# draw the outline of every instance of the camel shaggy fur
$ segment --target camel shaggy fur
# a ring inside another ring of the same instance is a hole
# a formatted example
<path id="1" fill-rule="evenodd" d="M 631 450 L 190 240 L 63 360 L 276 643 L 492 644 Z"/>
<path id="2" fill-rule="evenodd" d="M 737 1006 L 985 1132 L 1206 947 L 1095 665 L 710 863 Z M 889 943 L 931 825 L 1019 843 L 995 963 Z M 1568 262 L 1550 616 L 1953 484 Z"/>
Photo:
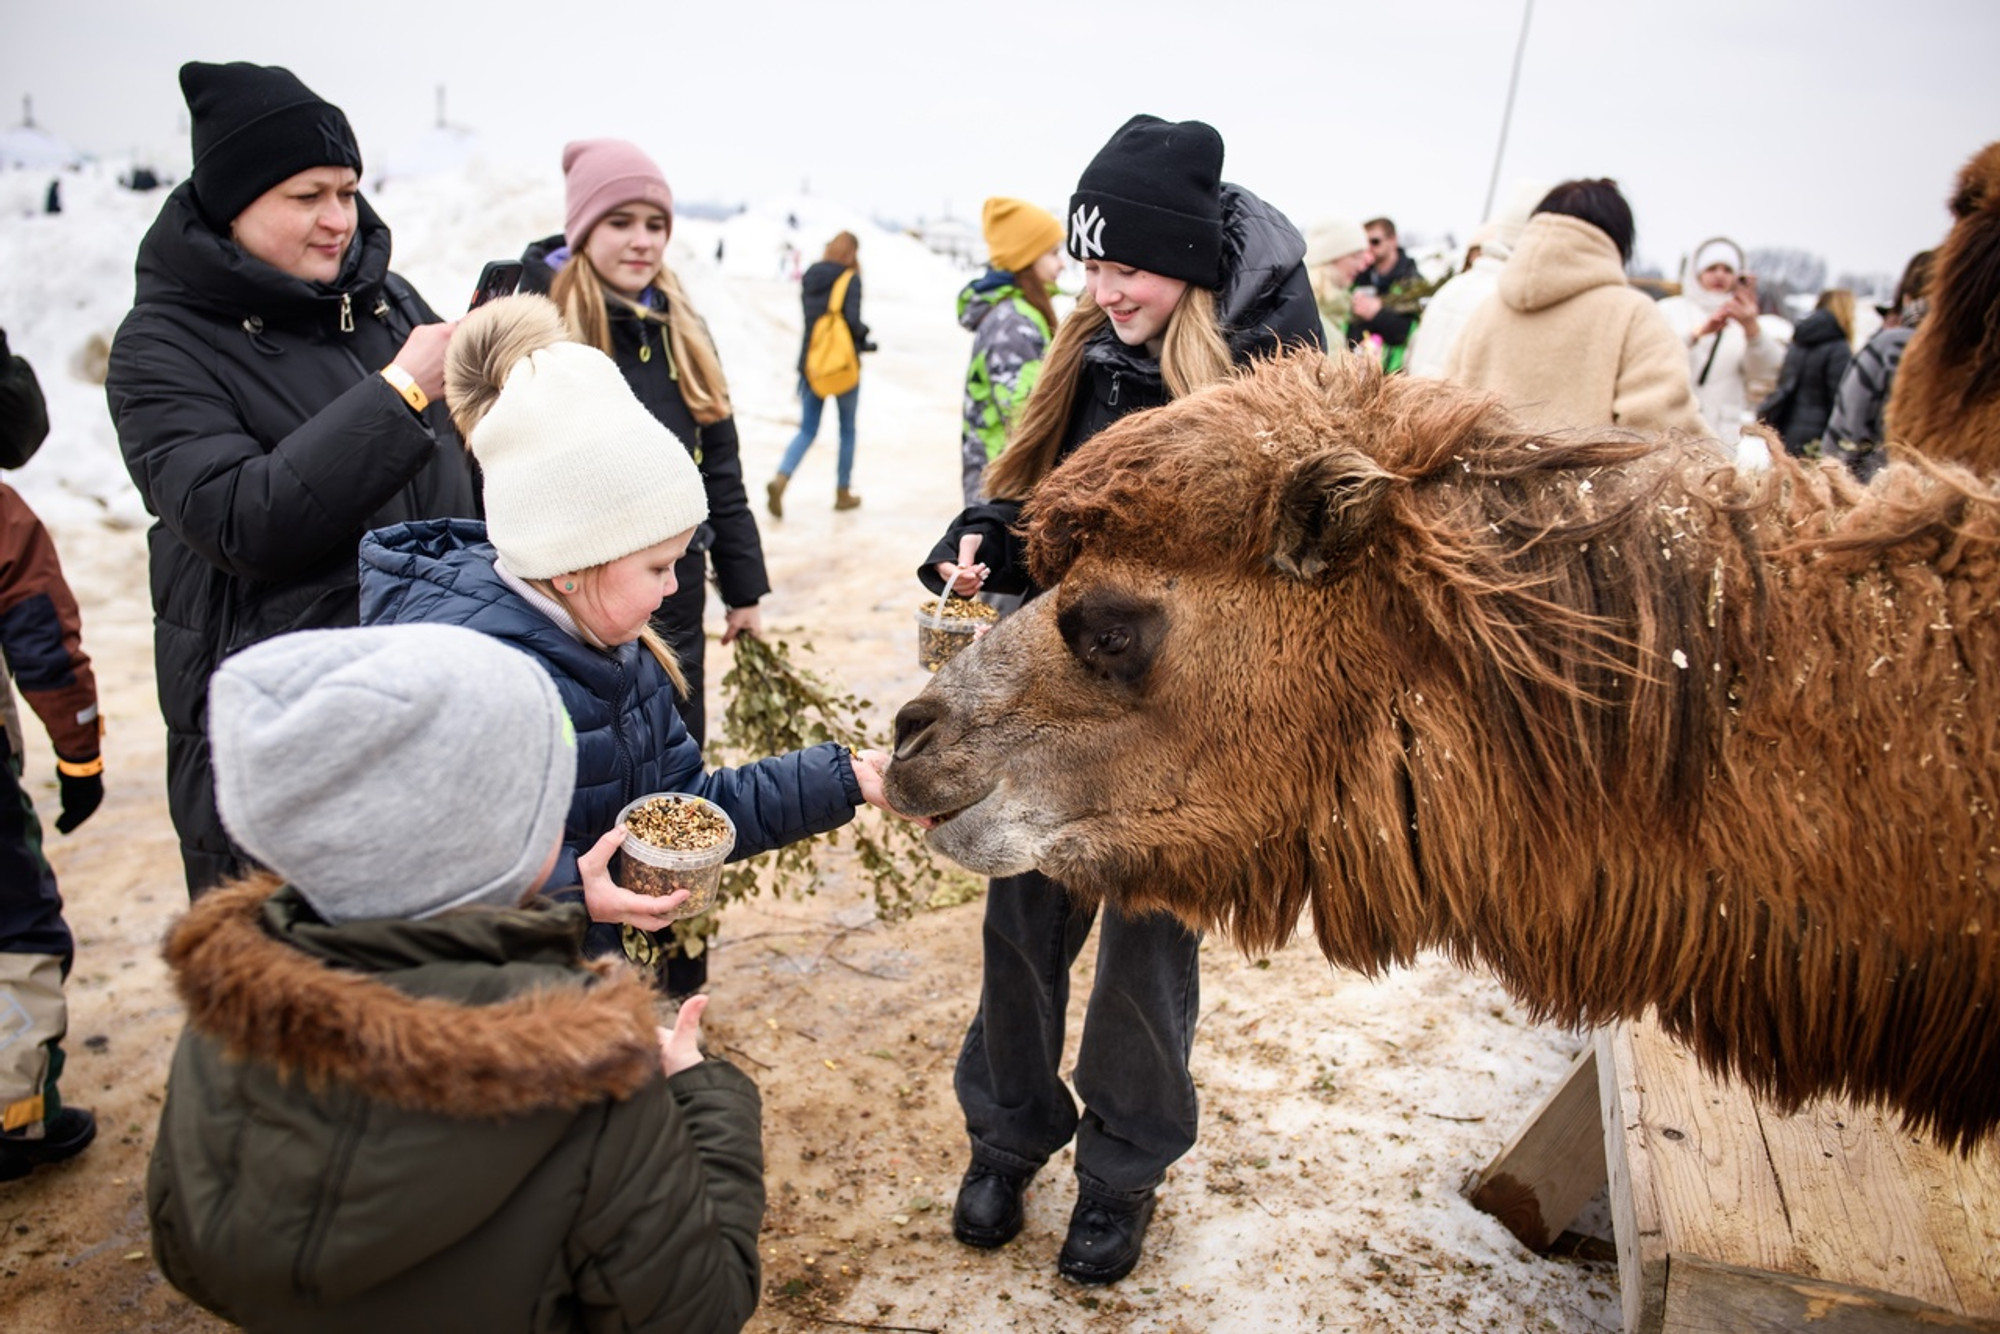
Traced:
<path id="1" fill-rule="evenodd" d="M 2000 494 L 1961 469 L 1902 461 L 1863 492 L 1838 466 L 1739 475 L 1707 441 L 1526 433 L 1495 404 L 1434 382 L 1385 377 L 1356 358 L 1290 357 L 1107 429 L 1043 482 L 1026 512 L 1034 572 L 1050 590 L 946 666 L 900 714 L 887 788 L 898 808 L 938 818 L 932 844 L 974 871 L 997 876 L 1036 866 L 1080 892 L 1171 913 L 1257 953 L 1286 944 L 1305 915 L 1330 960 L 1372 973 L 1431 949 L 1492 970 L 1538 1017 L 1587 1026 L 1647 1011 L 1713 1069 L 1737 1074 L 1783 1106 L 1835 1091 L 1893 1105 L 1915 1126 L 1967 1147 L 2000 1123 L 2000 551 Z"/>
<path id="2" fill-rule="evenodd" d="M 1949 205 L 1955 223 L 1937 253 L 1929 315 L 1909 340 L 1892 385 L 1885 423 L 1889 441 L 1940 459 L 1960 461 L 1982 473 L 2000 470 L 2000 141 L 1986 146 L 1962 169 Z"/>

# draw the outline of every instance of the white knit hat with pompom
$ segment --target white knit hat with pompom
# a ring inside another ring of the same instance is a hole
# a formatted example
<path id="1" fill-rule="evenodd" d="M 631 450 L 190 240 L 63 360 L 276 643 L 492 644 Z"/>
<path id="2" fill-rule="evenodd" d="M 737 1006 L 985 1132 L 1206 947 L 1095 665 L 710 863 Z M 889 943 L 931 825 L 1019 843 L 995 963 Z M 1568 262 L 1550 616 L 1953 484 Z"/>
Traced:
<path id="1" fill-rule="evenodd" d="M 471 433 L 469 445 L 483 472 L 487 534 L 509 571 L 524 579 L 547 579 L 601 565 L 662 542 L 697 526 L 709 515 L 706 494 L 697 466 L 682 443 L 637 399 L 615 364 L 598 350 L 573 342 L 533 350 L 512 366 L 495 401 Z"/>

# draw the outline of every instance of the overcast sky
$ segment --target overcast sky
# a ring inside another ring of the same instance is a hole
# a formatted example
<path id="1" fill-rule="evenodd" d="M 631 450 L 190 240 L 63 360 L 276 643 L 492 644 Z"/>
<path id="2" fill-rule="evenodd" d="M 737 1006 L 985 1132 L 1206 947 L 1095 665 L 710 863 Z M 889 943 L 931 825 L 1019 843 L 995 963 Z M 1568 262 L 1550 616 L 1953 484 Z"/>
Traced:
<path id="1" fill-rule="evenodd" d="M 452 121 L 478 132 L 485 153 L 557 170 L 563 141 L 602 134 L 631 138 L 653 153 L 682 200 L 747 201 L 804 187 L 890 218 L 973 217 L 987 194 L 1027 196 L 1059 213 L 1089 156 L 1133 112 L 1210 121 L 1226 141 L 1225 177 L 1271 199 L 1304 226 L 1327 214 L 1392 215 L 1406 232 L 1465 235 L 1481 219 L 1523 10 L 1521 0 L 1434 0 L 1417 6 L 1332 0 L 1101 0 L 1044 5 L 736 0 L 605 5 L 454 0 L 287 5 L 226 0 L 10 0 L 0 52 L 0 124 L 15 125 L 30 94 L 37 124 L 104 158 L 185 151 L 185 116 L 175 72 L 184 59 L 284 64 L 349 114 L 371 166 L 408 148 L 435 120 L 439 84 Z M 1704 236 L 1814 250 L 1839 271 L 1894 271 L 1947 229 L 1943 203 L 1959 165 L 2000 133 L 2000 5 L 1991 0 L 1536 0 L 1500 181 L 1614 175 L 1635 207 L 1641 254 L 1671 273 Z"/>

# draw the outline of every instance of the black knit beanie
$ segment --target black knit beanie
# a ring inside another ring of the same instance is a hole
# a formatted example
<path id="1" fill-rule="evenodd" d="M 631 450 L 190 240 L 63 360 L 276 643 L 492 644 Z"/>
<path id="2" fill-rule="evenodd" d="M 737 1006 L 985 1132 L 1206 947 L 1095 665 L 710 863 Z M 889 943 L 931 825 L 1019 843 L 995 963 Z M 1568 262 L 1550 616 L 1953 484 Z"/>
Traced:
<path id="1" fill-rule="evenodd" d="M 363 160 L 344 112 L 321 99 L 285 68 L 244 63 L 212 64 L 189 62 L 180 68 L 180 83 L 191 115 L 194 194 L 208 222 L 222 230 L 263 193 L 301 171 L 323 166 L 345 166 L 360 172 Z"/>
<path id="2" fill-rule="evenodd" d="M 1199 120 L 1174 123 L 1142 113 L 1122 126 L 1086 167 L 1071 198 L 1067 249 L 1077 260 L 1102 259 L 1213 289 L 1219 284 L 1222 243 L 1220 190 L 1224 145 L 1217 131 Z"/>

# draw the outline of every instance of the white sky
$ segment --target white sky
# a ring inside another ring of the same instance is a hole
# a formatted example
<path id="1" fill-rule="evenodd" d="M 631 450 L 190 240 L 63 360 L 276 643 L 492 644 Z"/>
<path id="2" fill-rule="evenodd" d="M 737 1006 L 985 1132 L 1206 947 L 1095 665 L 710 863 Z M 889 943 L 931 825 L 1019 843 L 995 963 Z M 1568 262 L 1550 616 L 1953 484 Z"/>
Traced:
<path id="1" fill-rule="evenodd" d="M 478 131 L 489 156 L 557 166 L 566 139 L 616 134 L 648 148 L 682 200 L 749 201 L 802 187 L 889 217 L 975 216 L 987 194 L 1027 196 L 1060 213 L 1081 167 L 1124 118 L 1139 111 L 1215 124 L 1228 146 L 1224 174 L 1283 207 L 1303 227 L 1324 214 L 1391 214 L 1406 232 L 1467 234 L 1482 214 L 1522 10 L 1520 0 L 1433 0 L 1414 6 L 1332 0 L 1123 0 L 1017 6 L 878 0 L 789 4 L 744 0 L 591 7 L 503 0 L 349 0 L 337 6 L 119 0 L 12 0 L 0 49 L 0 124 L 18 123 L 22 96 L 32 94 L 36 123 L 107 159 L 145 150 L 178 171 L 186 124 L 175 72 L 184 59 L 284 64 L 349 114 L 371 162 L 392 157 L 434 123 L 437 86 L 447 87 L 449 119 Z M 2000 5 L 1990 0 L 1794 0 L 1537 0 L 1500 182 L 1606 174 L 1620 179 L 1638 218 L 1640 255 L 1674 272 L 1683 253 L 1709 234 L 1814 251 L 1841 270 L 1894 272 L 1947 228 L 1943 203 L 1958 166 L 2000 132 Z"/>

